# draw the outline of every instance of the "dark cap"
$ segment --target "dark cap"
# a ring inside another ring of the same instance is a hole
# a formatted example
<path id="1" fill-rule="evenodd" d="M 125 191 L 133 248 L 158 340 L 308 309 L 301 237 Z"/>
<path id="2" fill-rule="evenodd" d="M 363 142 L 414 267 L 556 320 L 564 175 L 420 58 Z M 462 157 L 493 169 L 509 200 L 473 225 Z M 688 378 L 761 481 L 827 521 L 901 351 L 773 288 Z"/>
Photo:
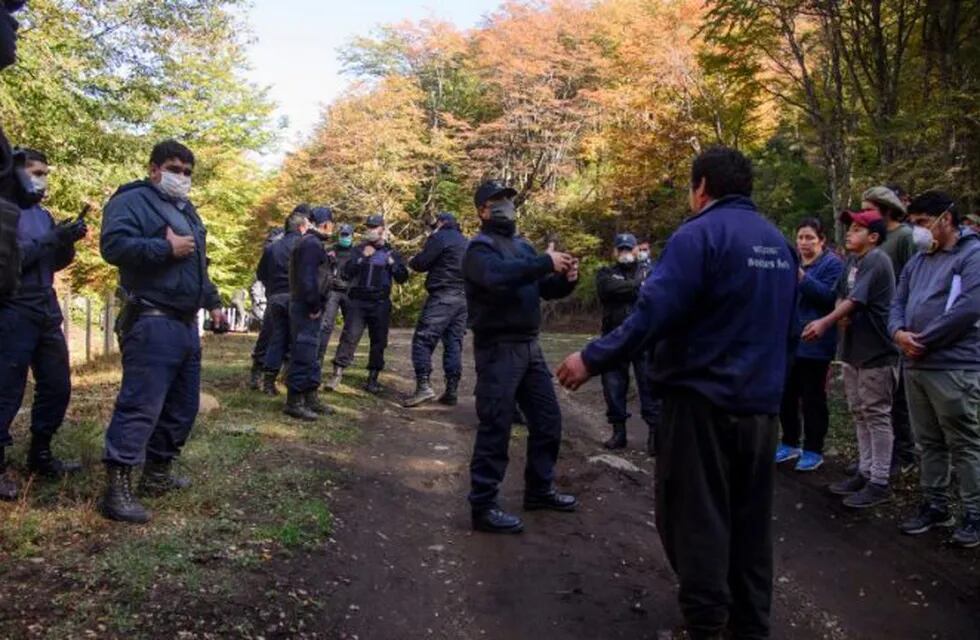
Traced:
<path id="1" fill-rule="evenodd" d="M 342 236 L 348 236 L 353 235 L 353 226 L 349 224 L 345 223 L 339 226 L 338 234 Z"/>
<path id="2" fill-rule="evenodd" d="M 375 228 L 384 226 L 385 222 L 382 214 L 376 213 L 368 216 L 364 225 L 369 228 Z"/>
<path id="3" fill-rule="evenodd" d="M 309 217 L 312 222 L 317 225 L 332 221 L 332 213 L 331 208 L 319 206 L 317 207 L 313 207 L 309 214 Z"/>
<path id="4" fill-rule="evenodd" d="M 440 213 L 436 216 L 435 223 L 444 223 L 455 224 L 457 221 L 454 215 L 450 212 L 445 211 Z"/>
<path id="5" fill-rule="evenodd" d="M 300 213 L 309 216 L 311 212 L 311 206 L 307 203 L 300 203 L 294 207 L 291 213 L 295 214 L 296 213 Z"/>
<path id="6" fill-rule="evenodd" d="M 508 187 L 499 181 L 491 180 L 480 185 L 476 191 L 474 197 L 474 203 L 476 208 L 480 209 L 490 200 L 501 197 L 512 198 L 517 196 L 518 192 L 512 188 Z"/>
<path id="7" fill-rule="evenodd" d="M 621 234 L 618 234 L 615 238 L 615 249 L 627 248 L 632 249 L 637 246 L 637 241 L 635 235 L 628 233 Z"/>

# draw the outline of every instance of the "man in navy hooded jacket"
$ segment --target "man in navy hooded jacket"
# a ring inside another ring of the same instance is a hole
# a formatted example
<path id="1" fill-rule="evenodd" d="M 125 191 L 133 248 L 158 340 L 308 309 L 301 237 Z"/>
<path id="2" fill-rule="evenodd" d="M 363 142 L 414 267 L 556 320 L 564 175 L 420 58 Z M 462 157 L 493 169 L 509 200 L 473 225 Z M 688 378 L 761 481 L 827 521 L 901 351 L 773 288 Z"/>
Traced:
<path id="1" fill-rule="evenodd" d="M 771 510 L 778 418 L 789 353 L 795 345 L 791 332 L 796 297 L 798 260 L 781 233 L 758 213 L 751 199 L 753 171 L 748 160 L 736 150 L 715 147 L 698 156 L 692 167 L 691 208 L 694 213 L 671 238 L 642 289 L 636 308 L 620 327 L 567 358 L 558 371 L 560 383 L 575 390 L 589 378 L 629 359 L 646 345 L 655 344 L 652 377 L 665 398 L 663 421 L 656 433 L 658 456 L 656 483 L 658 531 L 670 561 L 680 580 L 680 604 L 692 638 L 717 638 L 728 627 L 735 638 L 768 638 L 772 582 Z"/>
<path id="2" fill-rule="evenodd" d="M 139 492 L 150 496 L 189 486 L 189 480 L 171 475 L 171 463 L 179 454 L 194 424 L 199 407 L 201 347 L 196 314 L 202 308 L 210 309 L 213 326 L 227 326 L 218 292 L 209 277 L 205 227 L 188 197 L 195 161 L 192 151 L 172 139 L 156 144 L 150 157 L 148 178 L 122 186 L 104 206 L 100 251 L 107 262 L 119 268 L 120 286 L 128 297 L 118 325 L 122 355 L 123 379 L 105 439 L 104 459 L 109 480 L 99 509 L 110 519 L 131 522 L 146 522 L 150 515 L 132 493 L 131 469 L 145 463 Z"/>

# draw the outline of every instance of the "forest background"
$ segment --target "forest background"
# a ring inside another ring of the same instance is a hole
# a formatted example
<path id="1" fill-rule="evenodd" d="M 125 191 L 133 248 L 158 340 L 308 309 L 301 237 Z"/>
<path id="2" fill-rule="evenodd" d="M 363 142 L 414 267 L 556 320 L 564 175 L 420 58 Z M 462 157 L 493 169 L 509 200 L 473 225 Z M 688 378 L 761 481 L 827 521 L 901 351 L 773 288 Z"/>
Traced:
<path id="1" fill-rule="evenodd" d="M 359 223 L 368 213 L 384 213 L 395 245 L 408 256 L 419 249 L 435 213 L 454 210 L 470 233 L 477 228 L 470 194 L 482 178 L 501 178 L 518 188 L 522 231 L 535 243 L 553 241 L 584 258 L 589 271 L 608 257 L 614 233 L 629 230 L 661 245 L 686 214 L 690 159 L 714 143 L 735 146 L 751 156 L 756 166 L 755 202 L 789 235 L 803 216 L 818 216 L 830 225 L 836 211 L 857 205 L 865 187 L 894 182 L 911 192 L 940 187 L 955 194 L 967 212 L 980 208 L 980 3 L 952 0 L 550 0 L 504 3 L 470 31 L 436 20 L 385 25 L 351 41 L 338 53 L 351 82 L 347 92 L 327 106 L 312 134 L 275 169 L 262 168 L 257 159 L 282 141 L 268 90 L 246 81 L 249 34 L 243 0 L 31 0 L 23 13 L 18 65 L 0 76 L 0 120 L 12 142 L 47 152 L 54 168 L 48 205 L 58 219 L 76 215 L 86 201 L 96 205 L 92 227 L 98 229 L 100 206 L 118 186 L 143 175 L 150 147 L 165 136 L 186 142 L 199 157 L 192 196 L 208 226 L 212 276 L 226 297 L 250 284 L 266 232 L 301 201 L 331 205 L 341 220 Z M 74 290 L 103 295 L 115 285 L 115 272 L 98 257 L 98 233 L 90 233 L 68 275 Z M 422 297 L 422 278 L 415 278 L 394 297 L 401 317 L 410 317 Z M 569 310 L 583 312 L 595 304 L 591 278 L 585 277 Z"/>

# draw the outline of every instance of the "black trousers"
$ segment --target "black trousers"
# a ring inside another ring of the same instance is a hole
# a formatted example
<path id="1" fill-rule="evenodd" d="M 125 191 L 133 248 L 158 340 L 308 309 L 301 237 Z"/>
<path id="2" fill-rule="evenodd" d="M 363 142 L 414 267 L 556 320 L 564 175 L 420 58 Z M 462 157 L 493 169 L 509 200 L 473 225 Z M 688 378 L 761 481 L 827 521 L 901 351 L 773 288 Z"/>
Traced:
<path id="1" fill-rule="evenodd" d="M 661 402 L 654 394 L 647 372 L 648 358 L 646 353 L 642 353 L 629 362 L 620 363 L 617 367 L 602 374 L 601 379 L 604 397 L 607 409 L 606 416 L 610 424 L 625 423 L 631 415 L 628 410 L 628 395 L 630 383 L 630 366 L 632 366 L 637 387 L 642 418 L 652 430 L 660 422 Z"/>
<path id="2" fill-rule="evenodd" d="M 390 300 L 386 298 L 377 300 L 369 300 L 349 299 L 347 305 L 347 314 L 344 318 L 344 324 L 338 348 L 333 362 L 338 367 L 347 368 L 353 361 L 356 350 L 366 327 L 369 333 L 370 347 L 368 365 L 368 370 L 382 371 L 385 365 L 384 356 L 388 341 L 391 306 Z"/>
<path id="3" fill-rule="evenodd" d="M 796 358 L 791 366 L 784 391 L 780 417 L 782 428 L 782 443 L 793 448 L 800 448 L 801 432 L 804 436 L 803 450 L 822 454 L 829 425 L 829 412 L 827 402 L 827 377 L 831 361 L 805 358 Z"/>
<path id="4" fill-rule="evenodd" d="M 658 454 L 656 469 L 657 525 L 666 554 L 680 581 L 679 601 L 689 632 L 693 638 L 711 637 L 728 627 L 737 640 L 768 638 L 773 574 L 771 518 L 774 477 L 774 457 L 778 428 L 776 415 L 733 415 L 715 406 L 706 397 L 687 389 L 673 388 L 666 391 L 662 424 L 655 432 Z"/>
<path id="5" fill-rule="evenodd" d="M 462 348 L 466 330 L 467 308 L 464 292 L 442 292 L 429 295 L 419 316 L 412 341 L 411 354 L 416 377 L 429 376 L 432 372 L 432 356 L 437 344 L 441 341 L 443 345 L 443 369 L 445 376 L 459 378 L 462 372 Z"/>
<path id="6" fill-rule="evenodd" d="M 255 366 L 259 368 L 263 368 L 266 355 L 273 330 L 272 321 L 269 319 L 270 313 L 267 305 L 261 323 L 255 345 L 252 352 L 252 359 Z"/>
<path id="7" fill-rule="evenodd" d="M 475 396 L 479 426 L 470 467 L 471 482 L 470 503 L 475 511 L 495 507 L 499 484 L 503 481 L 509 458 L 509 445 L 515 405 L 519 405 L 526 417 L 528 432 L 525 474 L 525 492 L 543 494 L 551 489 L 561 440 L 561 415 L 551 374 L 537 340 L 528 342 L 505 343 L 473 348 L 477 377 Z"/>

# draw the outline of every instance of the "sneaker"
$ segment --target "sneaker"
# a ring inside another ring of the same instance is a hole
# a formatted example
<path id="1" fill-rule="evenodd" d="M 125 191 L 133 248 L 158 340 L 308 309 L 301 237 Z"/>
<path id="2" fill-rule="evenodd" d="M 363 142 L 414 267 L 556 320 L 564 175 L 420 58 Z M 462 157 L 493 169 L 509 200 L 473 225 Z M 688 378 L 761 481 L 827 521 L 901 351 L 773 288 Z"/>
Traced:
<path id="1" fill-rule="evenodd" d="M 831 484 L 829 487 L 830 492 L 836 495 L 848 496 L 858 492 L 867 484 L 867 478 L 860 474 L 855 474 L 847 479 Z"/>
<path id="2" fill-rule="evenodd" d="M 823 464 L 824 460 L 823 456 L 818 453 L 807 451 L 803 451 L 794 469 L 799 472 L 808 472 L 817 470 Z"/>
<path id="3" fill-rule="evenodd" d="M 845 469 L 845 474 L 849 476 L 853 476 L 859 474 L 859 463 L 856 461 L 849 464 Z"/>
<path id="4" fill-rule="evenodd" d="M 955 519 L 949 514 L 948 510 L 936 507 L 927 502 L 920 505 L 918 513 L 914 516 L 900 523 L 899 528 L 901 532 L 907 535 L 918 535 L 926 532 L 935 527 L 949 528 L 955 524 Z"/>
<path id="5" fill-rule="evenodd" d="M 954 531 L 952 538 L 952 543 L 957 546 L 964 548 L 971 548 L 980 546 L 980 513 L 972 513 L 964 516 L 961 526 Z"/>
<path id="6" fill-rule="evenodd" d="M 848 507 L 858 509 L 870 508 L 889 501 L 891 498 L 891 493 L 888 485 L 883 485 L 872 482 L 867 482 L 861 490 L 843 499 L 843 504 Z"/>
<path id="7" fill-rule="evenodd" d="M 775 455 L 775 462 L 778 464 L 799 458 L 802 452 L 801 448 L 795 448 L 784 444 L 780 444 Z"/>

